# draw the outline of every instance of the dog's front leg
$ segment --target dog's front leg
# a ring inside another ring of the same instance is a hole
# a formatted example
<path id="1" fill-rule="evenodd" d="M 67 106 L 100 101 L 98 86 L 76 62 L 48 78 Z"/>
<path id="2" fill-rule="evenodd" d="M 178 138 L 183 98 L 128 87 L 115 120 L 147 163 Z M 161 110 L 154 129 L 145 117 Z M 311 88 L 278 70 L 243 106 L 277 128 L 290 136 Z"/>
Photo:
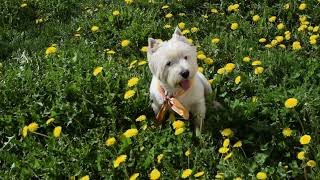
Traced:
<path id="1" fill-rule="evenodd" d="M 152 102 L 152 106 L 151 104 L 153 110 L 156 116 L 159 112 L 160 110 L 160 105 L 155 102 Z"/>
<path id="2" fill-rule="evenodd" d="M 194 118 L 194 122 L 195 133 L 198 138 L 201 134 L 202 129 L 204 121 L 206 111 L 205 100 L 204 98 L 200 100 L 200 101 L 193 105 L 193 106 L 191 110 L 192 115 L 193 113 Z"/>

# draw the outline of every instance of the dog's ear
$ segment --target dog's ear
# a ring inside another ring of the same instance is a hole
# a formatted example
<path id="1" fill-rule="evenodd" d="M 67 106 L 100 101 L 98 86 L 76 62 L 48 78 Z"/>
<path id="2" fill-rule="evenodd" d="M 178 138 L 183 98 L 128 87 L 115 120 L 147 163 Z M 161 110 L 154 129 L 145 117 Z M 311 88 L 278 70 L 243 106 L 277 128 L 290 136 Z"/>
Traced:
<path id="1" fill-rule="evenodd" d="M 193 44 L 189 42 L 185 36 L 184 37 L 180 29 L 179 30 L 179 26 L 178 28 L 177 26 L 172 36 L 172 38 L 173 38 L 186 43 L 192 46 L 193 46 Z"/>
<path id="2" fill-rule="evenodd" d="M 152 54 L 153 53 L 159 48 L 160 42 L 157 40 L 152 38 L 148 38 L 148 53 Z"/>

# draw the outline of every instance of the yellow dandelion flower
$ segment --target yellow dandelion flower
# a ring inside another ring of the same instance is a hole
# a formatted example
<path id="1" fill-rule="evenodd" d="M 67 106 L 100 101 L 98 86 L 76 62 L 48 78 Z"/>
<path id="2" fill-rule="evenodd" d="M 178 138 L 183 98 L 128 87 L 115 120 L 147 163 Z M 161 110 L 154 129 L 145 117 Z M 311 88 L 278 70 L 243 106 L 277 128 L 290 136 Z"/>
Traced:
<path id="1" fill-rule="evenodd" d="M 130 129 L 129 129 L 124 133 L 122 134 L 127 138 L 128 138 L 136 136 L 138 134 L 138 130 L 134 128 Z"/>
<path id="2" fill-rule="evenodd" d="M 206 58 L 206 55 L 203 54 L 199 54 L 198 56 L 197 54 L 197 58 L 200 60 L 202 60 Z"/>
<path id="3" fill-rule="evenodd" d="M 45 52 L 46 55 L 53 54 L 57 52 L 57 48 L 53 46 L 49 47 L 48 47 Z"/>
<path id="4" fill-rule="evenodd" d="M 258 15 L 254 15 L 252 18 L 253 21 L 256 22 L 260 20 L 260 16 Z"/>
<path id="5" fill-rule="evenodd" d="M 168 24 L 167 24 L 162 28 L 166 29 L 170 29 L 172 26 Z"/>
<path id="6" fill-rule="evenodd" d="M 237 76 L 235 79 L 235 84 L 239 84 L 241 81 L 241 76 Z"/>
<path id="7" fill-rule="evenodd" d="M 286 10 L 288 10 L 290 8 L 290 4 L 288 3 L 287 3 L 282 7 Z"/>
<path id="8" fill-rule="evenodd" d="M 198 67 L 198 72 L 199 72 L 203 73 L 204 69 L 203 67 Z"/>
<path id="9" fill-rule="evenodd" d="M 139 177 L 139 173 L 134 173 L 134 174 L 130 176 L 129 180 L 135 180 Z"/>
<path id="10" fill-rule="evenodd" d="M 185 27 L 185 23 L 184 22 L 180 22 L 179 24 L 178 22 L 178 26 L 180 29 L 184 29 Z"/>
<path id="11" fill-rule="evenodd" d="M 35 132 L 39 127 L 39 125 L 37 123 L 33 122 L 34 123 L 30 123 L 28 126 L 28 130 L 31 132 Z"/>
<path id="12" fill-rule="evenodd" d="M 262 64 L 263 63 L 259 60 L 256 60 L 252 62 L 252 66 L 258 66 Z"/>
<path id="13" fill-rule="evenodd" d="M 290 137 L 292 134 L 292 130 L 289 128 L 287 127 L 283 129 L 282 134 L 286 137 Z"/>
<path id="14" fill-rule="evenodd" d="M 198 50 L 197 55 L 204 54 L 204 52 L 203 51 L 199 51 Z"/>
<path id="15" fill-rule="evenodd" d="M 248 56 L 247 56 L 243 58 L 244 63 L 245 62 L 248 62 L 252 59 Z"/>
<path id="16" fill-rule="evenodd" d="M 215 8 L 212 8 L 211 11 L 213 14 L 217 14 L 218 12 L 219 11 Z"/>
<path id="17" fill-rule="evenodd" d="M 215 177 L 217 179 L 224 179 L 224 173 L 222 173 L 218 172 Z"/>
<path id="18" fill-rule="evenodd" d="M 242 180 L 242 178 L 241 177 L 237 177 L 232 180 Z"/>
<path id="19" fill-rule="evenodd" d="M 313 32 L 315 33 L 318 32 L 320 27 L 319 26 L 315 26 L 312 31 Z"/>
<path id="20" fill-rule="evenodd" d="M 202 18 L 207 19 L 209 17 L 206 15 L 201 15 Z"/>
<path id="21" fill-rule="evenodd" d="M 225 160 L 226 160 L 232 157 L 233 153 L 234 152 L 231 152 L 225 156 L 224 159 Z"/>
<path id="22" fill-rule="evenodd" d="M 133 3 L 133 0 L 125 0 L 125 2 L 128 6 L 129 5 Z"/>
<path id="23" fill-rule="evenodd" d="M 309 39 L 312 40 L 317 40 L 319 38 L 319 34 L 315 35 L 311 35 Z"/>
<path id="24" fill-rule="evenodd" d="M 210 41 L 214 44 L 216 44 L 220 42 L 220 39 L 218 38 L 214 38 Z"/>
<path id="25" fill-rule="evenodd" d="M 120 164 L 126 161 L 127 157 L 127 155 L 121 155 L 117 157 L 115 161 L 114 159 L 114 168 L 120 167 L 119 166 Z"/>
<path id="26" fill-rule="evenodd" d="M 221 75 L 225 73 L 226 71 L 224 67 L 219 69 L 218 68 L 217 73 Z"/>
<path id="27" fill-rule="evenodd" d="M 284 39 L 284 37 L 282 36 L 277 36 L 274 38 L 278 41 L 277 42 L 281 43 Z"/>
<path id="28" fill-rule="evenodd" d="M 228 5 L 227 11 L 232 12 L 232 11 L 237 12 L 239 7 L 239 4 L 233 4 L 229 6 Z"/>
<path id="29" fill-rule="evenodd" d="M 129 45 L 130 43 L 130 41 L 128 40 L 122 40 L 121 45 L 123 47 L 125 47 Z"/>
<path id="30" fill-rule="evenodd" d="M 256 175 L 257 179 L 262 180 L 268 179 L 267 178 L 267 174 L 264 172 L 258 172 Z"/>
<path id="31" fill-rule="evenodd" d="M 25 137 L 27 136 L 28 130 L 28 126 L 24 126 L 22 130 L 22 136 Z"/>
<path id="32" fill-rule="evenodd" d="M 138 61 L 139 60 L 135 60 L 131 62 L 129 66 L 129 69 L 133 68 L 136 64 Z"/>
<path id="33" fill-rule="evenodd" d="M 313 31 L 313 26 L 308 26 L 307 30 L 308 28 L 308 31 Z"/>
<path id="34" fill-rule="evenodd" d="M 286 100 L 284 105 L 285 105 L 286 108 L 293 108 L 298 104 L 298 100 L 295 98 L 290 98 Z"/>
<path id="35" fill-rule="evenodd" d="M 198 29 L 200 28 L 194 27 L 192 27 L 191 30 L 192 33 L 194 33 L 200 30 Z"/>
<path id="36" fill-rule="evenodd" d="M 299 6 L 299 10 L 305 10 L 307 8 L 307 4 L 305 3 L 301 3 Z"/>
<path id="37" fill-rule="evenodd" d="M 186 29 L 182 31 L 183 36 L 184 35 L 190 33 L 190 30 Z"/>
<path id="38" fill-rule="evenodd" d="M 307 162 L 307 166 L 311 167 L 312 168 L 316 166 L 317 165 L 315 161 L 314 160 L 310 160 Z"/>
<path id="39" fill-rule="evenodd" d="M 165 18 L 172 18 L 173 16 L 173 14 L 171 13 L 169 13 L 165 15 Z"/>
<path id="40" fill-rule="evenodd" d="M 171 6 L 167 5 L 165 5 L 161 7 L 163 8 L 161 9 L 167 9 Z"/>
<path id="41" fill-rule="evenodd" d="M 85 175 L 87 176 L 84 176 L 78 179 L 81 180 L 90 180 L 90 179 L 89 175 Z"/>
<path id="42" fill-rule="evenodd" d="M 233 131 L 229 128 L 225 128 L 227 129 L 223 129 L 222 131 L 219 132 L 223 135 L 222 136 L 228 137 L 233 135 Z"/>
<path id="43" fill-rule="evenodd" d="M 139 79 L 138 77 L 134 77 L 129 80 L 128 81 L 127 85 L 129 86 L 127 87 L 131 87 L 134 86 L 138 83 Z"/>
<path id="44" fill-rule="evenodd" d="M 128 99 L 134 96 L 135 95 L 135 91 L 133 90 L 129 90 L 125 92 L 124 99 Z"/>
<path id="45" fill-rule="evenodd" d="M 147 129 L 148 125 L 146 124 L 142 126 L 142 129 L 145 130 Z"/>
<path id="46" fill-rule="evenodd" d="M 266 38 L 260 38 L 259 41 L 261 43 L 263 43 L 267 41 Z"/>
<path id="47" fill-rule="evenodd" d="M 19 6 L 22 8 L 23 8 L 27 7 L 27 3 L 23 3 Z"/>
<path id="48" fill-rule="evenodd" d="M 274 47 L 270 44 L 266 44 L 265 47 L 267 48 L 271 48 Z"/>
<path id="49" fill-rule="evenodd" d="M 297 158 L 300 160 L 304 160 L 305 158 L 305 153 L 306 152 L 302 151 L 297 154 Z"/>
<path id="50" fill-rule="evenodd" d="M 116 10 L 112 12 L 113 16 L 119 16 L 120 14 L 121 13 L 117 10 Z"/>
<path id="51" fill-rule="evenodd" d="M 252 102 L 255 103 L 257 102 L 258 98 L 257 96 L 252 96 Z"/>
<path id="52" fill-rule="evenodd" d="M 223 143 L 223 147 L 228 147 L 230 143 L 230 138 L 229 140 L 228 138 L 224 140 Z"/>
<path id="53" fill-rule="evenodd" d="M 300 137 L 300 144 L 304 145 L 309 144 L 311 140 L 311 136 L 309 135 L 302 135 L 304 136 Z"/>
<path id="54" fill-rule="evenodd" d="M 146 120 L 146 116 L 145 115 L 141 115 L 137 118 L 136 119 L 135 121 L 140 122 Z"/>
<path id="55" fill-rule="evenodd" d="M 140 50 L 142 52 L 147 52 L 148 51 L 148 47 L 147 46 L 143 46 Z"/>
<path id="56" fill-rule="evenodd" d="M 172 123 L 172 125 L 174 129 L 178 129 L 184 127 L 185 123 L 183 121 L 179 120 L 175 121 Z"/>
<path id="57" fill-rule="evenodd" d="M 233 63 L 227 63 L 224 68 L 226 69 L 224 70 L 228 73 L 232 72 L 234 70 L 235 66 L 235 64 Z"/>
<path id="58" fill-rule="evenodd" d="M 157 157 L 157 163 L 160 164 L 162 159 L 163 159 L 164 155 L 165 154 L 159 154 Z"/>
<path id="59" fill-rule="evenodd" d="M 236 142 L 233 146 L 233 147 L 238 148 L 242 146 L 242 142 L 240 140 Z"/>
<path id="60" fill-rule="evenodd" d="M 270 43 L 272 47 L 273 47 L 278 44 L 278 41 L 274 39 L 275 40 L 270 41 L 272 42 Z"/>
<path id="61" fill-rule="evenodd" d="M 224 154 L 228 152 L 229 150 L 229 148 L 224 147 L 220 147 L 218 151 L 220 152 L 218 153 Z"/>
<path id="62" fill-rule="evenodd" d="M 232 23 L 230 27 L 233 31 L 234 30 L 238 29 L 239 25 L 238 23 Z"/>
<path id="63" fill-rule="evenodd" d="M 92 26 L 91 29 L 92 32 L 97 32 L 99 29 L 99 27 L 97 26 Z"/>
<path id="64" fill-rule="evenodd" d="M 106 53 L 111 55 L 117 53 L 113 50 L 108 50 Z"/>
<path id="65" fill-rule="evenodd" d="M 54 121 L 56 119 L 53 118 L 51 118 L 46 121 L 46 125 L 48 125 Z"/>
<path id="66" fill-rule="evenodd" d="M 258 75 L 263 73 L 264 72 L 264 68 L 262 67 L 256 67 L 254 70 L 254 74 Z"/>
<path id="67" fill-rule="evenodd" d="M 109 137 L 106 141 L 105 143 L 107 146 L 111 146 L 115 144 L 116 143 L 116 139 L 114 137 Z"/>
<path id="68" fill-rule="evenodd" d="M 294 41 L 296 42 L 293 42 L 292 46 L 293 50 L 300 50 L 302 48 L 300 42 L 298 41 Z"/>
<path id="69" fill-rule="evenodd" d="M 139 66 L 143 65 L 147 63 L 146 61 L 142 60 L 143 61 L 139 61 L 138 64 Z"/>
<path id="70" fill-rule="evenodd" d="M 156 180 L 160 178 L 161 174 L 159 170 L 155 168 L 154 168 L 149 175 L 150 179 L 151 180 Z"/>
<path id="71" fill-rule="evenodd" d="M 186 156 L 188 157 L 191 153 L 190 154 L 190 149 L 189 149 L 184 153 L 185 155 Z"/>
<path id="72" fill-rule="evenodd" d="M 179 135 L 183 133 L 185 129 L 184 128 L 184 127 L 180 128 L 179 128 L 175 130 L 175 135 Z"/>
<path id="73" fill-rule="evenodd" d="M 182 173 L 181 178 L 186 179 L 187 178 L 191 175 L 193 171 L 190 169 L 185 169 Z"/>
<path id="74" fill-rule="evenodd" d="M 95 68 L 93 72 L 93 75 L 96 76 L 102 72 L 103 67 L 98 66 L 98 67 Z"/>
<path id="75" fill-rule="evenodd" d="M 277 18 L 276 16 L 272 16 L 270 17 L 269 17 L 268 21 L 271 22 L 275 22 Z"/>
<path id="76" fill-rule="evenodd" d="M 317 40 L 315 39 L 310 39 L 309 43 L 312 45 L 315 45 L 317 42 Z"/>
<path id="77" fill-rule="evenodd" d="M 186 42 L 189 42 L 191 45 L 193 42 L 194 41 L 190 38 L 186 40 L 188 41 Z"/>
<path id="78" fill-rule="evenodd" d="M 284 29 L 285 25 L 282 23 L 280 23 L 277 25 L 277 29 L 281 30 Z"/>
<path id="79" fill-rule="evenodd" d="M 53 136 L 57 138 L 59 138 L 61 134 L 62 128 L 61 126 L 58 126 L 54 128 L 53 132 Z"/>
<path id="80" fill-rule="evenodd" d="M 284 49 L 287 47 L 283 44 L 279 44 L 279 48 L 280 47 Z"/>
<path id="81" fill-rule="evenodd" d="M 194 177 L 197 177 L 195 178 L 203 176 L 205 172 L 203 171 L 199 171 L 201 172 L 196 172 L 198 173 L 194 174 Z"/>
<path id="82" fill-rule="evenodd" d="M 214 63 L 213 59 L 207 57 L 207 58 L 204 59 L 204 62 L 209 65 L 212 65 Z"/>

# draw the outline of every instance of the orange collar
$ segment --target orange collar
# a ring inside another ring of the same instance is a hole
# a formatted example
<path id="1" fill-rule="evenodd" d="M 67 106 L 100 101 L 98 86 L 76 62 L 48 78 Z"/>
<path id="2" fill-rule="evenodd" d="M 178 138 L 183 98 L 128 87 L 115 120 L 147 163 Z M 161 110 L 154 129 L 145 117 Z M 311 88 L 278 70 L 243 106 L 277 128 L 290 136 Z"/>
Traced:
<path id="1" fill-rule="evenodd" d="M 162 96 L 164 101 L 159 112 L 156 117 L 156 118 L 158 122 L 159 123 L 163 122 L 165 115 L 169 107 L 174 111 L 185 119 L 189 119 L 189 111 L 175 98 L 184 94 L 186 91 L 182 89 L 180 89 L 171 96 L 170 97 L 166 95 L 166 93 L 163 87 L 162 88 L 159 82 L 158 83 L 158 90 L 161 95 Z M 190 83 L 192 83 L 191 81 Z"/>

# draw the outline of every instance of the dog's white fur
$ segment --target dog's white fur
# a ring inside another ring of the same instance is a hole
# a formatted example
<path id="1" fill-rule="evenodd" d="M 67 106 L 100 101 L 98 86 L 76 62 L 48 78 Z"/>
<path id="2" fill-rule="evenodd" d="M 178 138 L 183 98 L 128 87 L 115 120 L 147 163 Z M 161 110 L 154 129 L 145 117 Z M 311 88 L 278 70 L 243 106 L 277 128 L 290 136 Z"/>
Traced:
<path id="1" fill-rule="evenodd" d="M 181 89 L 180 82 L 185 79 L 181 75 L 181 71 L 188 70 L 190 74 L 187 79 L 192 81 L 191 86 L 185 93 L 180 96 L 176 97 L 194 117 L 195 132 L 198 137 L 200 135 L 206 110 L 205 101 L 205 97 L 212 92 L 211 86 L 202 73 L 198 72 L 197 57 L 196 48 L 190 43 L 187 40 L 182 34 L 179 28 L 176 29 L 170 40 L 164 42 L 150 38 L 148 41 L 148 56 L 149 66 L 153 76 L 150 88 L 150 97 L 152 101 L 152 107 L 155 114 L 158 113 L 163 103 L 163 98 L 160 93 L 158 87 L 159 82 L 169 96 L 174 94 L 177 90 Z M 170 66 L 168 63 L 170 60 Z"/>

